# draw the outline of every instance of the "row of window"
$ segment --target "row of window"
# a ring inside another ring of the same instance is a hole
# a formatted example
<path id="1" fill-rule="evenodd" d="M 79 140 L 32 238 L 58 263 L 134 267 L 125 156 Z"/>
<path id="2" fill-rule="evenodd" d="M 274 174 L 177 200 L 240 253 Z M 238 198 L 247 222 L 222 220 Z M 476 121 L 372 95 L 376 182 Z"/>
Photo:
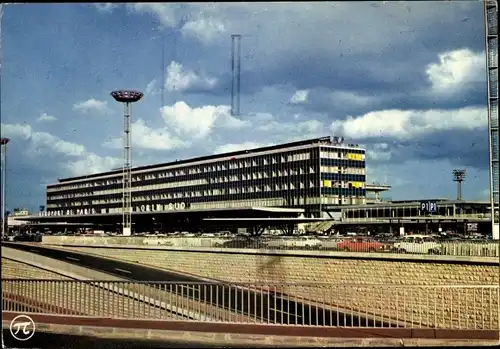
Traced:
<path id="1" fill-rule="evenodd" d="M 212 164 L 196 166 L 187 166 L 183 168 L 173 170 L 159 171 L 148 173 L 134 175 L 135 180 L 144 180 L 168 178 L 179 176 L 207 173 L 246 168 L 261 166 L 275 165 L 310 160 L 311 156 L 311 152 L 302 152 L 304 153 L 286 154 L 264 157 L 261 156 L 253 158 L 240 160 L 235 159 L 227 160 Z M 65 185 L 60 185 L 48 187 L 46 191 L 57 191 L 115 184 L 120 175 L 115 178 L 104 179 L 93 181 L 89 181 Z"/>
<path id="2" fill-rule="evenodd" d="M 249 196 L 267 196 L 270 197 L 276 194 L 271 194 L 273 188 L 268 186 L 266 187 L 249 187 L 226 189 L 221 190 L 217 189 L 204 191 L 171 193 L 159 195 L 142 195 L 132 197 L 132 202 L 144 202 L 170 200 L 186 200 L 189 202 L 204 201 L 199 199 L 203 197 L 208 201 L 224 201 L 223 198 L 228 198 L 232 195 L 242 196 L 248 196 L 243 194 L 257 194 Z M 121 196 L 117 195 L 103 199 L 91 200 L 76 200 L 68 202 L 67 200 L 56 203 L 48 203 L 47 208 L 58 208 L 70 206 L 75 207 L 94 205 L 120 204 L 123 200 Z M 321 195 L 335 198 L 340 197 L 348 197 L 365 198 L 365 190 L 358 188 L 343 189 L 331 188 L 324 188 Z M 305 196 L 303 183 L 300 188 L 291 185 L 280 188 L 276 187 L 274 192 L 282 192 L 288 190 L 300 190 L 291 195 L 291 199 L 298 197 Z M 195 201 L 193 198 L 199 198 Z M 266 194 L 258 194 L 260 193 L 268 193 Z"/>
<path id="3" fill-rule="evenodd" d="M 410 217 L 427 216 L 428 214 L 423 211 L 418 207 L 416 208 L 409 208 L 377 209 L 349 210 L 345 210 L 344 216 L 348 218 L 383 218 L 406 217 Z M 454 216 L 454 211 L 452 207 L 441 207 L 435 215 Z"/>
<path id="4" fill-rule="evenodd" d="M 249 173 L 235 174 L 230 174 L 214 178 L 220 178 L 220 182 L 234 181 L 256 179 L 276 177 L 291 176 L 316 173 L 313 167 L 306 168 L 302 167 L 286 169 L 279 170 L 259 171 Z M 117 186 L 123 183 L 122 176 L 103 181 L 98 181 L 90 185 L 85 186 L 85 188 L 92 188 L 110 186 Z M 179 174 L 178 175 L 165 177 L 156 178 L 156 176 L 148 176 L 144 178 L 144 181 L 155 182 L 159 182 L 158 179 L 171 178 L 175 178 L 183 175 Z M 177 181 L 173 183 L 198 183 L 199 181 L 203 181 L 206 179 L 189 179 L 191 180 Z M 143 182 L 139 176 L 132 175 L 132 183 Z M 47 189 L 47 192 L 50 193 L 55 191 Z M 214 179 L 212 179 L 210 183 L 214 183 Z M 58 192 L 64 191 L 62 188 Z M 160 181 L 164 183 L 169 181 Z"/>
<path id="5" fill-rule="evenodd" d="M 232 188 L 212 189 L 195 191 L 175 192 L 166 192 L 162 193 L 158 191 L 158 195 L 151 195 L 147 196 L 143 195 L 137 195 L 132 198 L 133 201 L 140 201 L 158 198 L 159 199 L 167 199 L 184 198 L 232 194 L 247 193 L 255 193 L 271 191 L 289 190 L 311 188 L 315 187 L 313 180 L 308 182 L 309 183 L 301 182 L 296 186 L 292 183 L 286 183 L 270 185 L 250 186 L 242 187 L 240 186 Z M 91 202 L 95 204 L 111 202 L 117 202 L 122 200 L 121 196 L 116 195 L 116 198 L 106 197 L 106 199 L 98 200 L 88 200 L 78 201 L 84 203 L 85 206 Z M 116 189 L 114 190 L 110 190 L 110 195 L 122 194 L 122 189 Z M 58 198 L 56 199 L 72 199 L 77 197 L 71 197 L 69 193 L 67 197 Z M 50 197 L 49 201 L 55 200 L 56 198 Z M 153 188 L 156 192 L 158 188 Z"/>
<path id="6" fill-rule="evenodd" d="M 331 150 L 324 150 L 322 149 L 320 153 L 320 158 L 335 159 L 346 159 L 358 161 L 364 161 L 365 159 L 365 153 L 343 152 L 339 152 Z"/>
<path id="7" fill-rule="evenodd" d="M 279 185 L 273 181 L 266 181 L 269 177 L 267 172 L 259 172 L 238 177 L 230 176 L 218 177 L 206 179 L 200 179 L 172 182 L 168 182 L 139 186 L 134 186 L 130 189 L 133 193 L 149 191 L 159 191 L 177 189 L 181 189 L 187 187 L 193 188 L 203 186 L 217 187 L 220 189 L 245 185 L 239 181 L 245 181 L 250 180 L 254 181 L 254 185 Z M 365 175 L 325 173 L 321 173 L 322 186 L 332 186 L 345 188 L 356 187 L 364 187 L 364 185 L 352 184 L 359 182 L 365 182 Z M 104 196 L 121 193 L 123 188 L 119 185 L 113 188 L 92 191 L 72 192 L 61 194 L 47 194 L 47 201 L 71 198 Z M 270 177 L 289 175 L 289 171 L 273 171 Z M 303 181 L 299 177 L 294 181 L 298 183 Z M 334 184 L 330 185 L 328 181 L 333 181 L 339 184 Z M 302 170 L 297 174 L 305 174 Z M 309 172 L 315 172 L 311 167 Z M 296 172 L 291 172 L 293 176 Z M 286 182 L 293 182 L 291 180 Z"/>
<path id="8" fill-rule="evenodd" d="M 365 188 L 365 183 L 363 182 L 347 182 L 336 180 L 322 180 L 319 185 L 323 188 L 342 188 L 346 189 L 357 188 Z"/>
<path id="9" fill-rule="evenodd" d="M 320 172 L 325 173 L 329 173 L 350 174 L 357 174 L 364 175 L 366 174 L 366 170 L 364 167 L 360 168 L 345 167 L 333 166 L 320 166 Z"/>
<path id="10" fill-rule="evenodd" d="M 365 161 L 359 161 L 340 159 L 335 159 L 321 158 L 320 161 L 320 165 L 323 166 L 343 167 L 364 168 L 365 168 L 366 164 Z"/>
<path id="11" fill-rule="evenodd" d="M 247 185 L 239 183 L 232 183 L 231 185 L 217 186 L 217 181 L 208 186 L 206 181 L 202 183 L 188 183 L 182 182 L 180 186 L 173 183 L 165 183 L 131 188 L 132 193 L 136 193 L 136 198 L 139 193 L 155 192 L 155 196 L 169 198 L 206 196 L 224 194 L 228 193 L 230 194 L 242 192 L 252 192 L 288 190 L 312 188 L 316 186 L 313 180 L 306 181 L 300 180 L 301 181 L 274 182 L 270 183 L 261 179 L 257 181 L 254 185 Z M 50 195 L 46 198 L 48 202 L 59 200 L 82 198 L 100 197 L 104 200 L 109 199 L 108 196 L 119 195 L 123 194 L 123 187 L 119 188 L 81 193 L 70 193 L 58 195 Z M 343 181 L 340 177 L 335 180 L 324 180 L 320 182 L 320 187 L 331 187 L 348 189 L 353 188 L 364 188 L 364 184 L 362 176 L 351 175 L 359 181 Z M 190 185 L 191 190 L 181 190 L 177 191 L 171 190 L 172 188 L 179 189 Z M 323 175 L 328 177 L 328 174 Z M 205 185 L 200 187 L 201 184 Z"/>

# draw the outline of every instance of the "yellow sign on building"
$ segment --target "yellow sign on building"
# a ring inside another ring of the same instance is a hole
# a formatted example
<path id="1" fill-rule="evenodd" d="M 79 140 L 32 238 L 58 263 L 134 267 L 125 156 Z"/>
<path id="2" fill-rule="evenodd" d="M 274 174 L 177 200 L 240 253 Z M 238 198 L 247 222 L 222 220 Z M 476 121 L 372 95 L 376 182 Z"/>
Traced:
<path id="1" fill-rule="evenodd" d="M 347 158 L 351 160 L 362 161 L 363 159 L 362 154 L 348 153 L 347 154 Z"/>

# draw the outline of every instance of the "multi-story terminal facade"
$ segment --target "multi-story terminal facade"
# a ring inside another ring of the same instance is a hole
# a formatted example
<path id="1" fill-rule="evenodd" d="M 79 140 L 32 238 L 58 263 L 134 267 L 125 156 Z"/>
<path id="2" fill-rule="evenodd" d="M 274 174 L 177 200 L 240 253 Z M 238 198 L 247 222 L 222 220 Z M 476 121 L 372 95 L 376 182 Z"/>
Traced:
<path id="1" fill-rule="evenodd" d="M 338 137 L 324 137 L 308 140 L 248 150 L 208 156 L 155 165 L 132 168 L 132 212 L 156 212 L 194 210 L 202 210 L 253 207 L 303 208 L 308 216 L 320 217 L 323 206 L 365 204 L 365 150 L 354 144 L 346 144 Z M 122 170 L 57 180 L 58 183 L 47 186 L 46 216 L 120 214 L 122 209 Z"/>

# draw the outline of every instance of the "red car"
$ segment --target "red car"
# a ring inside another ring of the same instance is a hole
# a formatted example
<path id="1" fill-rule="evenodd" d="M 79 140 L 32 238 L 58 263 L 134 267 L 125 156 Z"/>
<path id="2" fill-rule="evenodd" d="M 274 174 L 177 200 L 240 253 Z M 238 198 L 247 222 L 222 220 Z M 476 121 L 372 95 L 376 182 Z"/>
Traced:
<path id="1" fill-rule="evenodd" d="M 375 252 L 384 250 L 387 246 L 385 244 L 374 240 L 369 238 L 362 238 L 358 237 L 351 239 L 345 240 L 337 244 L 337 247 L 339 250 L 357 252 Z"/>

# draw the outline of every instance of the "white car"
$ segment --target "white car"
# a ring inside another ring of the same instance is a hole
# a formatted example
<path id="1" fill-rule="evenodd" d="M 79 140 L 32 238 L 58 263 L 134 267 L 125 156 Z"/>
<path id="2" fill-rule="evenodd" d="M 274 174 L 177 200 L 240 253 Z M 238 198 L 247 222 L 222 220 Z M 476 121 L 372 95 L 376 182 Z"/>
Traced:
<path id="1" fill-rule="evenodd" d="M 301 248 L 316 248 L 321 245 L 321 241 L 314 237 L 290 237 L 286 236 L 288 237 L 274 238 L 270 239 L 266 242 L 266 246 L 270 248 L 286 249 Z"/>
<path id="2" fill-rule="evenodd" d="M 442 244 L 434 240 L 433 237 L 425 235 L 411 235 L 403 238 L 394 243 L 393 247 L 393 251 L 400 253 L 412 253 L 441 254 L 442 248 Z"/>
<path id="3" fill-rule="evenodd" d="M 318 238 L 314 237 L 308 236 L 306 237 L 300 237 L 296 240 L 295 241 L 295 247 L 310 248 L 316 248 L 320 246 L 321 242 Z"/>

